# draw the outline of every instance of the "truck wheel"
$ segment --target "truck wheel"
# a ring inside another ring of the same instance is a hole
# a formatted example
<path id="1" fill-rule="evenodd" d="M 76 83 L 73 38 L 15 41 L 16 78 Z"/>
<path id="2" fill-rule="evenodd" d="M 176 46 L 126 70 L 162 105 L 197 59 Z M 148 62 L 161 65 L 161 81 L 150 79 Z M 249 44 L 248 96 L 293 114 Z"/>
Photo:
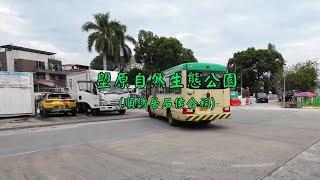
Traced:
<path id="1" fill-rule="evenodd" d="M 149 105 L 148 107 L 148 111 L 149 117 L 153 118 L 154 116 L 155 118 L 155 114 L 151 112 L 151 109 Z"/>
<path id="2" fill-rule="evenodd" d="M 177 123 L 175 119 L 173 119 L 172 114 L 170 110 L 168 110 L 167 113 L 167 117 L 168 121 L 171 126 L 175 126 Z"/>
<path id="3" fill-rule="evenodd" d="M 118 110 L 119 114 L 121 115 L 125 114 L 126 110 Z"/>
<path id="4" fill-rule="evenodd" d="M 92 111 L 91 112 L 92 116 L 97 116 L 99 113 L 99 109 L 95 108 L 90 110 Z"/>
<path id="5" fill-rule="evenodd" d="M 78 112 L 82 113 L 86 113 L 86 108 L 85 104 L 81 103 L 77 103 L 77 106 Z"/>
<path id="6" fill-rule="evenodd" d="M 72 115 L 72 116 L 76 116 L 77 112 L 77 110 L 73 110 L 71 111 Z"/>
<path id="7" fill-rule="evenodd" d="M 92 110 L 89 105 L 85 104 L 84 106 L 83 104 L 84 110 L 87 116 L 91 116 L 92 114 Z"/>

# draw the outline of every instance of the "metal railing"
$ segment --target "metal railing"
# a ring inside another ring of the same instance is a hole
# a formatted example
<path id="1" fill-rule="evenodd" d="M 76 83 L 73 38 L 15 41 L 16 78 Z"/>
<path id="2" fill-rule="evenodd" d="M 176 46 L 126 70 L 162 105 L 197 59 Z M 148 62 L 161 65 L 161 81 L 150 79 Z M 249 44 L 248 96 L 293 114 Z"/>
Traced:
<path id="1" fill-rule="evenodd" d="M 63 93 L 67 92 L 65 88 L 35 88 L 34 91 L 37 92 L 44 92 L 59 93 Z"/>

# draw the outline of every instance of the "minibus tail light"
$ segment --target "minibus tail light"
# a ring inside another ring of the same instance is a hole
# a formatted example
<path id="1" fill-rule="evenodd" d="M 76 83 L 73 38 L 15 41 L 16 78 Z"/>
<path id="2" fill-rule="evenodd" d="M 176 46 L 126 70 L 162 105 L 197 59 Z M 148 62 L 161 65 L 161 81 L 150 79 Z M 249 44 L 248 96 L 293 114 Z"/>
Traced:
<path id="1" fill-rule="evenodd" d="M 230 106 L 226 106 L 228 107 L 223 107 L 223 112 L 230 112 Z"/>
<path id="2" fill-rule="evenodd" d="M 194 109 L 184 108 L 183 109 L 183 114 L 194 114 Z"/>

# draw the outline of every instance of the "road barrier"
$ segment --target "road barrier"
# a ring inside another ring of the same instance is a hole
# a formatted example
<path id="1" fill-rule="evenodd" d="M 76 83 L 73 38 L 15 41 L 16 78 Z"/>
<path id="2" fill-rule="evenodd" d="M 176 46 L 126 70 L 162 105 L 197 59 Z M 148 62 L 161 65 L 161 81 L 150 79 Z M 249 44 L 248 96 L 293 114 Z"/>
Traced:
<path id="1" fill-rule="evenodd" d="M 240 101 L 241 101 L 241 105 L 252 105 L 256 104 L 256 98 L 241 98 Z"/>

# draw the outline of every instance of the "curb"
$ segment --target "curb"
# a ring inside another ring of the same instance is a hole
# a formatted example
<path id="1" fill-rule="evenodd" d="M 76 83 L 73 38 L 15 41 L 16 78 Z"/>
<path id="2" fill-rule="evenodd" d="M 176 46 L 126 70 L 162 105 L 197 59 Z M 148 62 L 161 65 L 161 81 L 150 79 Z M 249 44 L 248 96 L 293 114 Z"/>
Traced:
<path id="1" fill-rule="evenodd" d="M 28 129 L 40 127 L 46 127 L 62 125 L 72 124 L 87 123 L 95 122 L 108 121 L 112 121 L 119 120 L 119 121 L 131 119 L 142 118 L 146 118 L 144 117 L 130 117 L 128 118 L 124 118 L 126 119 L 120 118 L 122 119 L 117 118 L 107 119 L 103 119 L 87 120 L 74 121 L 64 122 L 57 123 L 51 124 L 42 124 L 34 125 L 24 126 L 16 127 L 0 128 L 0 132 L 2 131 L 17 130 L 24 129 Z"/>
<path id="2" fill-rule="evenodd" d="M 320 109 L 318 108 L 319 109 L 313 108 L 260 108 L 252 107 L 254 108 L 246 107 L 241 107 L 237 108 L 230 109 L 232 110 L 270 110 L 285 111 L 312 111 L 319 112 Z"/>

